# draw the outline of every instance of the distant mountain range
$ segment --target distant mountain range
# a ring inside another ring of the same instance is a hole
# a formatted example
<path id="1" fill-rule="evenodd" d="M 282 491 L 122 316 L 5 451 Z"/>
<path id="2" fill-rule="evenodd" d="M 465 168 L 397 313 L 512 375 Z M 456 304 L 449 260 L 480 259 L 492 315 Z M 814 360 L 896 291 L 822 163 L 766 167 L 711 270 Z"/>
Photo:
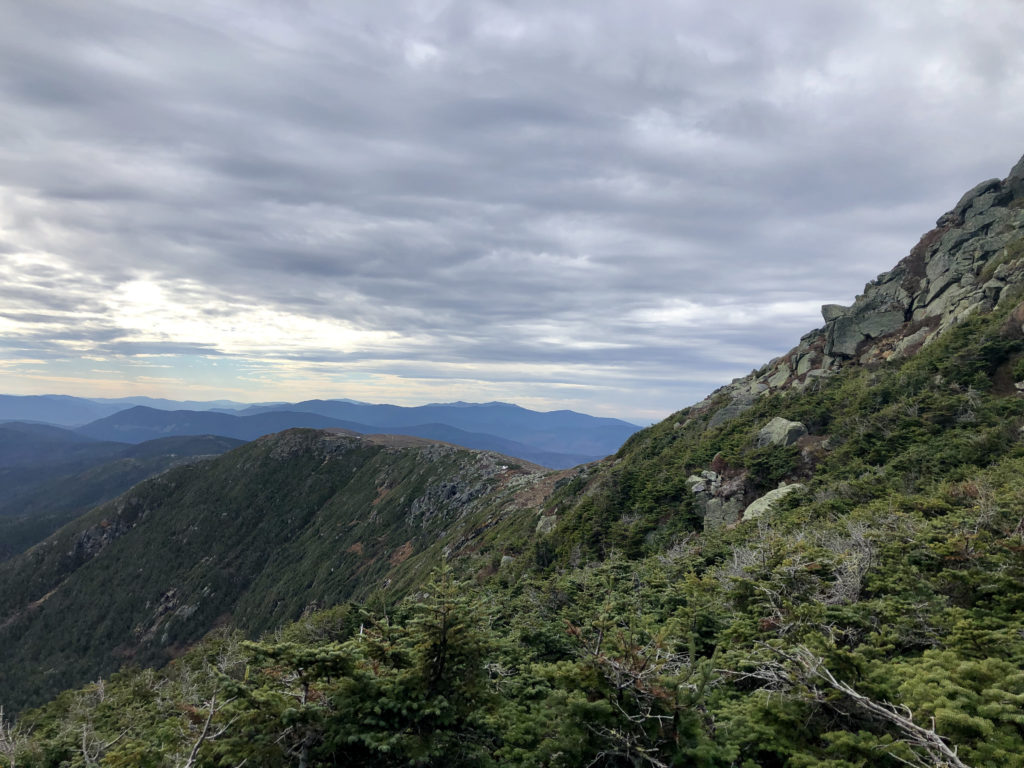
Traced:
<path id="1" fill-rule="evenodd" d="M 640 427 L 622 420 L 596 417 L 567 410 L 539 412 L 502 402 L 479 404 L 461 402 L 410 407 L 366 403 L 347 399 L 247 405 L 226 400 L 208 401 L 175 401 L 149 398 L 89 399 L 58 395 L 30 396 L 0 395 L 0 421 L 7 419 L 76 428 L 75 433 L 99 441 L 133 444 L 163 437 L 207 434 L 247 440 L 294 427 L 343 429 L 362 434 L 401 434 L 447 442 L 470 448 L 495 451 L 547 467 L 564 468 L 596 460 L 615 452 Z M 63 445 L 61 452 L 74 452 L 70 445 Z"/>
<path id="2" fill-rule="evenodd" d="M 228 400 L 204 401 L 174 401 L 161 398 L 137 397 L 115 398 L 83 398 L 71 396 L 50 394 L 28 396 L 0 395 L 0 421 L 42 422 L 59 426 L 76 427 L 136 405 L 143 405 L 167 410 L 188 409 L 201 411 L 219 409 L 229 411 L 236 411 L 251 407 L 250 404 L 240 403 Z"/>

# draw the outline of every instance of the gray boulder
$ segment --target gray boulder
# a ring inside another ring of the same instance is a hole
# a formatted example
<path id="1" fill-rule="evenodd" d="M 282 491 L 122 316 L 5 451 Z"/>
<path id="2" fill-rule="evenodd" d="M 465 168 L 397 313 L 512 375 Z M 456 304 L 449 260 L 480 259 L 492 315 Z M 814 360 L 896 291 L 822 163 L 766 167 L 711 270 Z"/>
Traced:
<path id="1" fill-rule="evenodd" d="M 1006 181 L 1007 185 L 1016 197 L 1024 196 L 1024 155 L 1012 168 Z"/>
<path id="2" fill-rule="evenodd" d="M 706 502 L 703 526 L 705 530 L 711 530 L 736 523 L 744 509 L 742 497 L 720 498 L 714 497 Z"/>
<path id="3" fill-rule="evenodd" d="M 770 511 L 775 504 L 793 492 L 804 488 L 805 486 L 796 482 L 795 484 L 783 485 L 765 494 L 747 506 L 742 516 L 742 520 L 746 521 L 758 518 Z"/>
<path id="4" fill-rule="evenodd" d="M 826 354 L 835 356 L 852 357 L 865 339 L 881 337 L 898 329 L 905 321 L 904 311 L 896 309 L 886 311 L 870 312 L 853 316 L 840 316 L 826 325 Z"/>
<path id="5" fill-rule="evenodd" d="M 759 431 L 756 443 L 758 447 L 764 447 L 770 445 L 790 446 L 802 437 L 808 434 L 807 428 L 802 423 L 785 419 L 781 417 L 775 417 Z"/>
<path id="6" fill-rule="evenodd" d="M 753 406 L 756 398 L 753 394 L 740 394 L 733 398 L 731 402 L 714 413 L 707 425 L 708 430 L 713 429 L 734 419 Z"/>
<path id="7" fill-rule="evenodd" d="M 826 304 L 821 307 L 821 311 L 824 321 L 827 323 L 848 315 L 852 312 L 852 308 L 837 304 Z"/>
<path id="8" fill-rule="evenodd" d="M 954 217 L 962 221 L 967 210 L 976 204 L 977 200 L 987 193 L 998 191 L 1002 185 L 1001 179 L 993 178 L 978 184 L 962 196 L 953 210 Z"/>

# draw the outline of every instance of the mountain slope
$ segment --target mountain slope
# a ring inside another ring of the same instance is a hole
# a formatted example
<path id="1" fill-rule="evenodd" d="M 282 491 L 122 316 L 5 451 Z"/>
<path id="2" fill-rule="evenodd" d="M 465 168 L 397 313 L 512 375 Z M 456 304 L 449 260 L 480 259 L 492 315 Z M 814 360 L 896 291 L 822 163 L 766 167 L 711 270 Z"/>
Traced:
<path id="1" fill-rule="evenodd" d="M 1023 381 L 1024 297 L 1024 157 L 1006 179 L 983 182 L 967 193 L 894 269 L 871 281 L 851 307 L 823 306 L 824 327 L 807 333 L 793 350 L 630 439 L 618 454 L 619 464 L 589 486 L 587 502 L 574 508 L 576 530 L 562 548 L 588 543 L 592 551 L 607 546 L 608 537 L 636 553 L 644 537 L 663 527 L 714 527 L 738 523 L 748 505 L 782 481 L 824 483 L 857 475 L 868 467 L 900 475 L 899 490 L 906 491 L 934 481 L 959 465 L 979 467 L 1017 449 L 1020 403 L 1016 381 Z M 802 423 L 810 434 L 789 446 L 758 445 L 757 432 L 777 416 Z M 624 526 L 618 519 L 624 507 L 639 518 Z M 865 444 L 881 436 L 889 438 L 883 446 Z M 923 464 L 914 473 L 906 474 L 916 461 Z M 876 478 L 879 493 L 889 488 Z"/>
<path id="2" fill-rule="evenodd" d="M 48 463 L 42 459 L 12 467 L 0 468 L 0 560 L 6 559 L 48 536 L 63 525 L 85 511 L 120 494 L 139 482 L 179 464 L 222 453 L 240 445 L 240 441 L 212 436 L 162 438 L 137 445 L 85 442 L 92 454 L 77 454 L 72 462 Z M 67 432 L 72 440 L 85 441 L 82 437 Z M 12 445 L 24 447 L 24 441 L 18 440 Z M 23 437 L 22 433 L 11 429 L 13 435 Z M 29 425 L 33 429 L 39 429 L 41 425 Z M 76 447 L 84 443 L 72 442 Z"/>
<path id="3" fill-rule="evenodd" d="M 512 459 L 409 438 L 363 438 L 349 434 L 293 430 L 252 442 L 205 464 L 182 467 L 145 482 L 116 501 L 90 512 L 26 553 L 0 565 L 0 641 L 11 650 L 0 672 L 0 687 L 11 701 L 39 701 L 69 683 L 112 671 L 127 659 L 146 664 L 161 663 L 227 618 L 246 631 L 259 631 L 298 617 L 304 607 L 368 595 L 414 565 L 409 556 L 430 550 L 437 563 L 436 542 L 501 512 L 509 488 L 531 487 L 543 479 L 538 467 L 514 469 Z M 59 629 L 70 624 L 78 629 L 69 635 Z"/>

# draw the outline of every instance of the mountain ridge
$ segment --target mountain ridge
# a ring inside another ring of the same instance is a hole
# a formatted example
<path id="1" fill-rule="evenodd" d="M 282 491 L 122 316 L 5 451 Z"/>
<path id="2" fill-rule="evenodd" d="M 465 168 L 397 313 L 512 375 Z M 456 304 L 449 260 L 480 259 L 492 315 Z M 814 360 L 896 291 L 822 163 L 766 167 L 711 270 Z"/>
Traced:
<path id="1" fill-rule="evenodd" d="M 0 581 L 11 585 L 0 597 L 0 635 L 17 636 L 26 669 L 63 668 L 70 675 L 110 673 L 129 657 L 140 663 L 166 663 L 180 643 L 195 643 L 226 614 L 251 632 L 297 618 L 306 605 L 367 596 L 376 587 L 441 556 L 438 542 L 487 524 L 487 516 L 510 514 L 509 498 L 557 473 L 489 452 L 473 451 L 422 439 L 295 429 L 260 438 L 215 459 L 165 472 L 78 519 L 14 559 L 0 563 Z M 47 639 L 70 611 L 81 611 L 87 594 L 105 594 L 73 643 L 87 663 L 69 664 Z M 35 674 L 29 684 L 0 668 L 0 688 L 39 700 L 33 689 L 53 691 Z M 139 569 L 123 570 L 121 563 L 139 563 Z M 340 536 L 342 544 L 335 550 L 332 542 Z"/>
<path id="2" fill-rule="evenodd" d="M 822 305 L 823 327 L 805 333 L 797 346 L 751 373 L 715 390 L 694 408 L 705 410 L 728 398 L 724 412 L 713 422 L 717 426 L 745 409 L 760 395 L 781 391 L 799 391 L 852 365 L 864 365 L 907 358 L 974 313 L 990 312 L 998 303 L 1020 299 L 1024 282 L 1024 156 L 1003 180 L 995 178 L 979 183 L 961 197 L 955 206 L 937 219 L 936 224 L 894 268 L 872 279 L 849 307 L 835 304 Z"/>
<path id="3" fill-rule="evenodd" d="M 434 406 L 407 408 L 401 406 L 356 404 L 339 401 L 306 401 L 295 406 L 304 410 L 282 410 L 269 407 L 259 407 L 232 414 L 211 411 L 165 410 L 139 406 L 123 410 L 78 428 L 75 432 L 95 439 L 133 442 L 165 435 L 216 434 L 247 440 L 289 428 L 341 428 L 364 434 L 387 433 L 407 434 L 454 443 L 468 448 L 497 451 L 552 468 L 565 468 L 599 459 L 614 452 L 638 427 L 619 420 L 593 417 L 571 411 L 540 413 L 505 404 L 480 405 L 489 418 L 480 418 L 479 412 L 466 416 L 462 407 Z M 465 429 L 458 424 L 494 430 L 490 432 Z"/>

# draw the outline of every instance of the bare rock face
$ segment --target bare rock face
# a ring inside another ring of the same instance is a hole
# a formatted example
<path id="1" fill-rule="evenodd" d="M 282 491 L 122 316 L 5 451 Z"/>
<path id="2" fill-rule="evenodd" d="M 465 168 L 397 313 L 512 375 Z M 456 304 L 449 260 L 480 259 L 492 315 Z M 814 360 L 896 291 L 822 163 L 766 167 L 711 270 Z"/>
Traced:
<path id="1" fill-rule="evenodd" d="M 832 304 L 821 307 L 825 326 L 805 335 L 794 349 L 753 373 L 718 390 L 694 409 L 694 415 L 714 409 L 708 428 L 716 427 L 746 410 L 763 394 L 781 391 L 799 391 L 849 365 L 865 365 L 909 356 L 973 313 L 990 311 L 1008 296 L 1018 301 L 1024 288 L 1024 156 L 1004 179 L 988 179 L 969 190 L 892 270 L 878 276 L 850 306 Z"/>
<path id="2" fill-rule="evenodd" d="M 825 353 L 842 362 L 869 363 L 909 354 L 970 314 L 993 309 L 1007 285 L 1024 281 L 1024 179 L 1024 157 L 1004 180 L 990 178 L 968 191 L 951 210 L 939 218 L 936 225 L 894 269 L 871 282 L 850 308 L 838 308 L 834 305 L 823 306 Z"/>

